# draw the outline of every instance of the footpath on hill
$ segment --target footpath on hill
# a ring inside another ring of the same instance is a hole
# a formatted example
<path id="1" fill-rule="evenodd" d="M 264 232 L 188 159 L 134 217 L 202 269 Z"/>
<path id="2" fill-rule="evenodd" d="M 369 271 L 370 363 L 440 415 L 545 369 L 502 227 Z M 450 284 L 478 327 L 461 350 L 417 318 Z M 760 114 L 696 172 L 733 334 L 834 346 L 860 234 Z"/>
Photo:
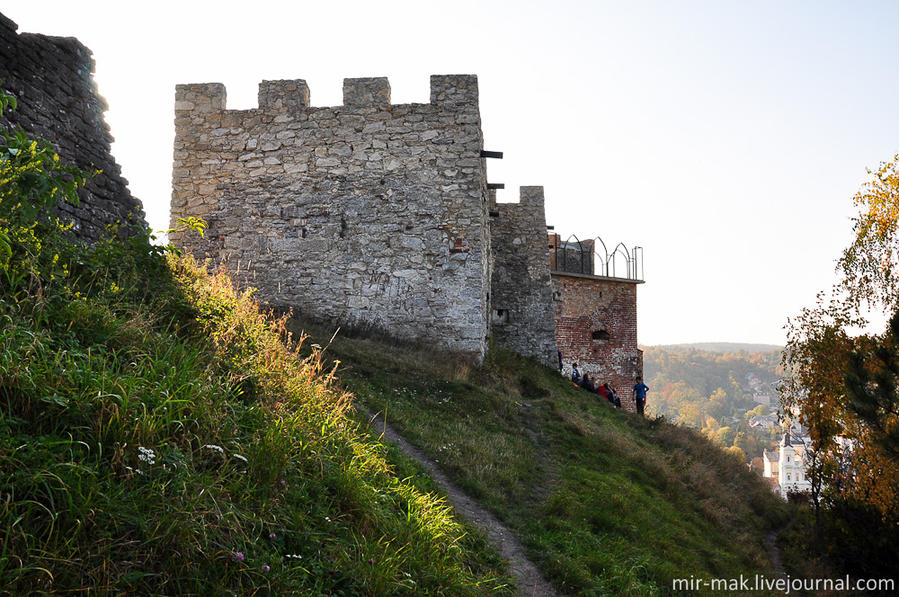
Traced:
<path id="1" fill-rule="evenodd" d="M 451 482 L 434 461 L 430 459 L 421 451 L 407 441 L 385 422 L 380 413 L 373 415 L 367 412 L 369 419 L 369 426 L 375 434 L 397 445 L 410 457 L 419 463 L 446 494 L 449 502 L 457 512 L 485 533 L 490 542 L 510 564 L 510 572 L 516 582 L 519 595 L 531 597 L 550 597 L 559 594 L 543 576 L 535 564 L 527 558 L 523 547 L 511 530 L 469 495 Z"/>

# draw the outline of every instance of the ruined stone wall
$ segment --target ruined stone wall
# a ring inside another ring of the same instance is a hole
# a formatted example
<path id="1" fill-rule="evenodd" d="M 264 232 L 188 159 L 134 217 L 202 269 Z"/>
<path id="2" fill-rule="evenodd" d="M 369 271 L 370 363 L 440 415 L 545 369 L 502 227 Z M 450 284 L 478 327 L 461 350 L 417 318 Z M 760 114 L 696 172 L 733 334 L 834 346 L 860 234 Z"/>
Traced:
<path id="1" fill-rule="evenodd" d="M 385 78 L 344 80 L 344 105 L 335 107 L 310 107 L 308 86 L 303 80 L 262 82 L 257 110 L 228 110 L 222 84 L 179 85 L 176 90 L 175 122 L 176 126 L 171 213 L 173 226 L 179 217 L 202 217 L 209 223 L 205 238 L 176 233 L 171 239 L 199 256 L 223 262 L 240 283 L 257 287 L 260 299 L 272 305 L 289 306 L 309 316 L 377 328 L 395 337 L 421 339 L 449 349 L 483 355 L 487 330 L 489 278 L 488 200 L 476 76 L 431 76 L 430 104 L 390 104 L 390 86 Z"/>
<path id="2" fill-rule="evenodd" d="M 632 390 L 635 378 L 642 375 L 643 368 L 642 353 L 637 346 L 636 283 L 595 277 L 553 272 L 552 277 L 555 322 L 558 345 L 562 354 L 565 374 L 570 375 L 572 364 L 577 362 L 581 373 L 588 373 L 600 382 L 608 382 L 618 393 L 625 408 L 635 410 Z"/>
<path id="3" fill-rule="evenodd" d="M 0 14 L 0 85 L 18 99 L 18 110 L 5 115 L 9 120 L 0 117 L 0 126 L 6 126 L 9 121 L 21 125 L 30 136 L 42 137 L 53 144 L 63 160 L 87 171 L 102 170 L 82 192 L 79 207 L 63 204 L 59 209 L 63 218 L 73 222 L 73 232 L 81 238 L 95 240 L 101 236 L 108 225 L 129 221 L 146 226 L 141 204 L 130 193 L 110 150 L 112 139 L 102 114 L 107 108 L 92 79 L 94 64 L 90 51 L 74 38 L 53 37 L 27 33 L 18 34 L 16 24 Z"/>
<path id="4" fill-rule="evenodd" d="M 556 332 L 552 306 L 552 283 L 548 266 L 550 255 L 547 242 L 543 187 L 520 187 L 520 203 L 499 203 L 494 208 L 496 216 L 491 221 L 491 239 L 494 258 L 491 297 L 491 332 L 496 342 L 525 356 L 531 356 L 550 366 L 557 366 Z"/>

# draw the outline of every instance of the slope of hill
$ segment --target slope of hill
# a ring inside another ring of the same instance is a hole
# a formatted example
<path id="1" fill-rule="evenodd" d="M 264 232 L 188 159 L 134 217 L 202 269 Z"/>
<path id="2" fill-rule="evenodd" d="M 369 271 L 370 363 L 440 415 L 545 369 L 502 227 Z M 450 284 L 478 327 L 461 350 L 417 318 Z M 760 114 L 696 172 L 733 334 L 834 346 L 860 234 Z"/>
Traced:
<path id="1" fill-rule="evenodd" d="M 458 484 L 481 501 L 519 534 L 531 557 L 564 594 L 669 595 L 675 578 L 736 576 L 748 572 L 772 573 L 765 547 L 765 533 L 785 521 L 787 506 L 776 499 L 758 477 L 701 435 L 689 429 L 623 412 L 572 384 L 552 370 L 500 350 L 492 350 L 483 366 L 474 367 L 447 355 L 405 346 L 338 335 L 325 350 L 337 365 L 337 375 L 368 410 L 382 413 L 395 428 L 434 460 Z M 331 334 L 294 320 L 294 330 L 309 330 L 324 343 Z"/>

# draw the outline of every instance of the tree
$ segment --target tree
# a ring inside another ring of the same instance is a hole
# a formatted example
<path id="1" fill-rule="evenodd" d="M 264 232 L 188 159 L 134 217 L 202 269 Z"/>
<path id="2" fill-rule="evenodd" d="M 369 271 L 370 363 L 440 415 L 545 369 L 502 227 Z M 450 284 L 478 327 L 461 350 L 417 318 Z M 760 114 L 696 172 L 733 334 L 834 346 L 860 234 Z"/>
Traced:
<path id="1" fill-rule="evenodd" d="M 799 419 L 809 430 L 815 462 L 810 471 L 812 483 L 835 499 L 851 499 L 877 508 L 884 517 L 895 521 L 899 513 L 899 462 L 896 449 L 899 444 L 899 423 L 897 419 L 897 380 L 899 376 L 899 214 L 899 158 L 899 154 L 891 161 L 881 165 L 853 199 L 860 212 L 853 222 L 855 237 L 838 262 L 839 278 L 829 299 L 820 293 L 815 308 L 805 310 L 787 324 L 787 344 L 782 360 L 785 378 L 782 388 L 782 408 L 787 413 L 798 413 Z M 851 335 L 853 329 L 865 329 L 865 310 L 895 315 L 890 329 L 882 335 Z M 845 447 L 851 445 L 849 470 L 845 465 Z"/>
<path id="2" fill-rule="evenodd" d="M 757 440 L 745 431 L 741 430 L 736 433 L 733 441 L 733 445 L 743 450 L 747 455 L 754 454 L 759 452 L 759 448 Z"/>
<path id="3" fill-rule="evenodd" d="M 846 382 L 849 399 L 848 406 L 858 419 L 872 431 L 874 436 L 873 440 L 889 459 L 895 460 L 899 459 L 899 396 L 897 396 L 897 383 L 899 376 L 899 310 L 891 319 L 887 332 L 882 339 L 876 339 L 870 343 L 864 343 L 851 353 Z"/>
<path id="4" fill-rule="evenodd" d="M 751 469 L 755 472 L 761 475 L 764 471 L 764 462 L 761 457 L 752 457 L 751 464 Z"/>
<path id="5" fill-rule="evenodd" d="M 723 426 L 718 429 L 717 434 L 717 439 L 719 443 L 723 446 L 731 446 L 735 435 L 733 428 L 729 426 Z"/>
<path id="6" fill-rule="evenodd" d="M 871 304 L 884 306 L 888 312 L 893 312 L 899 303 L 899 233 L 899 153 L 891 161 L 883 163 L 876 171 L 867 171 L 873 176 L 855 196 L 853 201 L 860 210 L 859 216 L 853 220 L 854 241 L 844 252 L 839 264 L 843 277 L 843 287 L 849 294 L 849 298 L 857 304 L 863 301 Z"/>

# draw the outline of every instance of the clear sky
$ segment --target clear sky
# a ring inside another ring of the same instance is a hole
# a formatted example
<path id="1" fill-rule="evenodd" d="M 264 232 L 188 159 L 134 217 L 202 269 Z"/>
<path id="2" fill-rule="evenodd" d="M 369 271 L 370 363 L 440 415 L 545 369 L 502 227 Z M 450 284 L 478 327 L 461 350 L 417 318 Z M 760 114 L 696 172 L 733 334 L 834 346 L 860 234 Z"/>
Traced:
<path id="1" fill-rule="evenodd" d="M 156 230 L 168 227 L 175 90 L 176 83 L 225 82 L 229 108 L 254 108 L 259 80 L 306 78 L 314 106 L 340 105 L 343 77 L 388 76 L 394 103 L 428 102 L 429 74 L 478 74 L 486 149 L 504 151 L 504 159 L 488 161 L 489 181 L 506 183 L 499 200 L 516 201 L 519 185 L 544 185 L 548 222 L 560 233 L 644 247 L 645 284 L 638 289 L 639 342 L 646 344 L 712 341 L 783 343 L 783 323 L 834 281 L 834 262 L 850 238 L 851 198 L 873 168 L 899 151 L 899 2 L 753 1 L 452 1 L 162 1 L 148 2 L 46 0 L 3 4 L 0 10 L 24 31 L 77 37 L 95 53 L 97 86 L 110 105 L 107 118 L 116 141 L 112 150 Z"/>

